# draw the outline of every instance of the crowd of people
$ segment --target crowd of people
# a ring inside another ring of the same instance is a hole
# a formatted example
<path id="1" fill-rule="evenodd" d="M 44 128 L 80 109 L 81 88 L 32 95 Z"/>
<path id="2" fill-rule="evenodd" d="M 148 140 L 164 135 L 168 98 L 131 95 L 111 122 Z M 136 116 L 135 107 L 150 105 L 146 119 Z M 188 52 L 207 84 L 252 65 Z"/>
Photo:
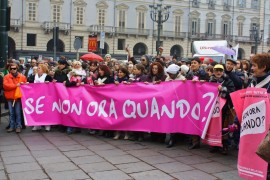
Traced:
<path id="1" fill-rule="evenodd" d="M 58 83 L 63 83 L 66 87 L 79 86 L 87 84 L 96 85 L 127 83 L 134 83 L 139 82 L 147 84 L 150 83 L 158 84 L 164 81 L 185 80 L 219 83 L 219 96 L 227 100 L 225 105 L 222 110 L 222 124 L 223 128 L 233 124 L 236 130 L 234 133 L 234 143 L 237 147 L 239 140 L 239 135 L 240 125 L 234 113 L 232 101 L 230 97 L 230 93 L 250 86 L 255 87 L 260 84 L 264 83 L 262 87 L 267 89 L 269 94 L 270 88 L 269 78 L 265 84 L 264 80 L 270 77 L 270 54 L 267 53 L 257 54 L 251 57 L 250 60 L 236 60 L 229 58 L 223 64 L 216 62 L 209 58 L 205 57 L 204 59 L 196 57 L 192 58 L 179 58 L 175 56 L 169 58 L 162 56 L 162 50 L 158 56 L 151 58 L 147 55 L 141 56 L 140 60 L 136 61 L 127 48 L 129 56 L 127 64 L 112 58 L 110 54 L 105 55 L 103 62 L 94 61 L 71 61 L 62 56 L 58 62 L 40 60 L 33 58 L 29 63 L 25 63 L 23 58 L 18 61 L 8 60 L 5 68 L 0 79 L 1 88 L 3 88 L 7 107 L 9 110 L 9 124 L 7 128 L 8 133 L 15 132 L 20 134 L 24 126 L 20 96 L 16 95 L 17 89 L 24 83 L 47 83 L 51 82 Z M 143 141 L 145 136 L 145 132 L 124 132 L 118 131 L 114 132 L 103 130 L 90 129 L 88 133 L 107 136 L 117 140 L 122 137 L 125 139 Z M 178 139 L 178 134 L 165 134 L 151 133 L 152 139 L 162 139 L 166 144 L 168 148 L 172 147 Z M 210 152 L 219 152 L 227 155 L 230 143 L 228 133 L 224 133 L 222 137 L 223 148 L 215 147 L 210 148 Z M 199 136 L 192 135 L 188 137 L 188 149 L 200 148 L 201 141 Z M 63 131 L 70 135 L 71 134 L 80 131 L 80 129 L 73 127 L 56 126 L 58 130 Z M 51 131 L 51 126 L 48 125 L 44 126 L 36 126 L 32 127 L 32 131 Z"/>

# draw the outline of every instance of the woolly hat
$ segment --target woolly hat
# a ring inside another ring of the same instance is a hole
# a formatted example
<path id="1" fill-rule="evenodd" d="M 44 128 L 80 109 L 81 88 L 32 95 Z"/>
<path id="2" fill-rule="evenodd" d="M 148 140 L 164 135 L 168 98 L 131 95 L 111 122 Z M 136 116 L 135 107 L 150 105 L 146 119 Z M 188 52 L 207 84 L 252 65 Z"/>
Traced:
<path id="1" fill-rule="evenodd" d="M 186 65 L 181 65 L 180 70 L 181 68 L 181 73 L 182 71 L 185 75 L 189 70 L 189 67 Z"/>
<path id="2" fill-rule="evenodd" d="M 171 66 L 170 64 L 166 70 L 167 73 L 173 74 L 177 74 L 179 72 L 180 68 L 179 66 L 175 64 L 171 64 Z"/>

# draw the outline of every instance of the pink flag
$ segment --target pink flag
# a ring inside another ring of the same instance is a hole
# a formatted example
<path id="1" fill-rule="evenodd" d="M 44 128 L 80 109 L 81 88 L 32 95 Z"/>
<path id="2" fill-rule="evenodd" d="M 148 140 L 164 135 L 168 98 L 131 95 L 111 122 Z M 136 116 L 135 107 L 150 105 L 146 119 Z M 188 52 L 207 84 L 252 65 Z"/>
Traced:
<path id="1" fill-rule="evenodd" d="M 160 84 L 152 84 L 136 83 L 128 85 L 122 84 L 117 85 L 93 86 L 86 85 L 82 86 L 66 88 L 63 84 L 57 83 L 39 83 L 24 85 L 21 88 L 23 93 L 22 102 L 25 119 L 28 126 L 39 125 L 52 125 L 61 124 L 66 126 L 86 128 L 110 130 L 119 130 L 173 133 L 179 132 L 189 134 L 193 134 L 201 136 L 206 133 L 205 125 L 210 120 L 216 97 L 218 93 L 217 84 L 211 83 L 173 81 L 171 82 L 163 82 Z"/>
<path id="2" fill-rule="evenodd" d="M 222 147 L 222 109 L 226 102 L 226 99 L 219 97 L 216 102 L 210 122 L 207 133 L 204 140 L 203 139 L 203 143 L 207 144 L 211 146 L 217 146 Z"/>
<path id="3" fill-rule="evenodd" d="M 255 153 L 260 143 L 263 139 L 268 131 L 269 121 L 270 123 L 269 116 L 269 107 L 270 109 L 269 102 L 269 98 L 266 89 L 258 88 L 249 88 L 245 90 L 244 97 L 243 94 L 243 90 L 234 93 L 239 93 L 237 97 L 244 98 L 244 103 L 243 105 L 235 103 L 234 102 L 236 111 L 242 111 L 242 116 L 240 138 L 240 142 L 238 158 L 238 170 L 240 177 L 247 179 L 266 179 L 267 175 L 267 163 L 258 156 Z"/>

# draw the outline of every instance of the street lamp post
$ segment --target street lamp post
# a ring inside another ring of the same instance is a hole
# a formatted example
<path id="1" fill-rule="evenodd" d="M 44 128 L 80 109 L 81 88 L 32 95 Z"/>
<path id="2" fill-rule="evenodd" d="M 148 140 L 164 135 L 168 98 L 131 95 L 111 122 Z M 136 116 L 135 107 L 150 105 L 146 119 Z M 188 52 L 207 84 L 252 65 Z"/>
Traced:
<path id="1" fill-rule="evenodd" d="M 153 21 L 158 23 L 158 27 L 157 42 L 157 56 L 159 53 L 159 49 L 158 49 L 160 46 L 160 31 L 162 27 L 162 24 L 168 20 L 171 6 L 167 6 L 163 7 L 162 2 L 164 0 L 158 0 L 161 2 L 155 5 L 149 5 L 150 9 L 151 9 L 150 14 L 150 16 Z"/>
<path id="2" fill-rule="evenodd" d="M 8 55 L 8 42 L 7 25 L 7 0 L 1 0 L 0 5 L 0 68 L 3 68 L 5 65 Z"/>
<path id="3" fill-rule="evenodd" d="M 250 30 L 250 34 L 252 38 L 255 42 L 255 45 L 254 54 L 257 54 L 258 46 L 259 41 L 262 39 L 262 35 L 260 38 L 259 33 L 259 32 L 257 28 Z M 263 32 L 263 30 L 261 30 L 261 35 Z"/>

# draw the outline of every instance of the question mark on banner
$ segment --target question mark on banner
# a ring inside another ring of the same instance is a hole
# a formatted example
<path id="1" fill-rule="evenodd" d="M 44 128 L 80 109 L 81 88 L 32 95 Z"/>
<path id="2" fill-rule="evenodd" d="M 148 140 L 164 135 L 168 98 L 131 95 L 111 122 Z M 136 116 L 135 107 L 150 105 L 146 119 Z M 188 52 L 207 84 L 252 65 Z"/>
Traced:
<path id="1" fill-rule="evenodd" d="M 214 99 L 214 93 L 210 92 L 207 93 L 203 95 L 203 99 L 207 97 L 210 97 L 210 99 L 206 105 L 204 109 L 205 112 L 208 110 Z M 206 117 L 203 117 L 202 120 L 203 123 L 206 119 Z"/>
<path id="2" fill-rule="evenodd" d="M 265 120 L 265 116 L 262 116 L 262 125 L 264 126 L 265 125 L 264 120 Z"/>

